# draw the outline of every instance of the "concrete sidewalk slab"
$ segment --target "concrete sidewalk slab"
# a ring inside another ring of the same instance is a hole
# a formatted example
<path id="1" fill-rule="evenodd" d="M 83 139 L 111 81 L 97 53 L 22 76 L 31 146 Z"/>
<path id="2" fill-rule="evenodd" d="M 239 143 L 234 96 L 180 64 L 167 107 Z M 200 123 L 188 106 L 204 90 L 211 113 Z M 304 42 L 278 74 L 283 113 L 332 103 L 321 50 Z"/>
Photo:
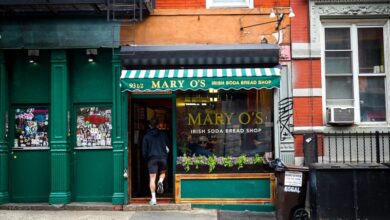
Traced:
<path id="1" fill-rule="evenodd" d="M 159 211 L 143 212 L 121 211 L 77 211 L 59 210 L 55 211 L 51 210 L 49 211 L 13 210 L 0 210 L 0 219 L 3 220 L 72 220 L 217 220 L 217 212 L 214 210 L 203 210 L 181 211 L 165 211 L 157 212 Z"/>
<path id="2" fill-rule="evenodd" d="M 275 213 L 273 212 L 261 212 L 241 211 L 231 211 L 219 210 L 218 213 L 218 217 L 217 215 L 218 220 L 261 220 L 276 220 Z"/>

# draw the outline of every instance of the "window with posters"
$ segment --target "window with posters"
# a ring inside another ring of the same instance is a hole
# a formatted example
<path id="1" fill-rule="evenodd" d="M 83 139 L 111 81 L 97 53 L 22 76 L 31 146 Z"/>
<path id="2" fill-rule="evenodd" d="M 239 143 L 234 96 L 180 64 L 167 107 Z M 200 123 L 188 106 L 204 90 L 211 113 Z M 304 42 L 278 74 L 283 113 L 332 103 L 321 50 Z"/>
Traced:
<path id="1" fill-rule="evenodd" d="M 36 107 L 38 108 L 15 108 L 15 118 L 14 143 L 13 147 L 16 148 L 26 148 L 24 149 L 42 147 L 49 148 L 49 142 L 48 137 L 49 113 L 48 108 Z"/>
<path id="2" fill-rule="evenodd" d="M 187 155 L 201 155 L 208 156 L 212 155 L 221 156 L 231 156 L 235 157 L 240 155 L 253 156 L 257 154 L 264 155 L 264 153 L 273 151 L 273 91 L 265 89 L 258 90 L 254 89 L 250 90 L 215 90 L 211 89 L 207 91 L 185 92 L 177 92 L 177 132 L 178 156 Z"/>
<path id="3" fill-rule="evenodd" d="M 76 143 L 77 148 L 111 148 L 112 144 L 111 139 L 112 123 L 111 119 L 112 119 L 111 107 L 103 106 L 96 106 L 92 107 L 81 107 L 77 108 L 77 125 L 76 129 L 77 145 Z"/>

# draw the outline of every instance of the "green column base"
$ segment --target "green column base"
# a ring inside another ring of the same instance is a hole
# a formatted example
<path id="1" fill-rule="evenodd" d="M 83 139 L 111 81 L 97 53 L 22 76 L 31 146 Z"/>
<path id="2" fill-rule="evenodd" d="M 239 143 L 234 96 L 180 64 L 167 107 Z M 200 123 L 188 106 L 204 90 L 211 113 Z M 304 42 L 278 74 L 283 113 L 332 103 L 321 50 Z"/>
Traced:
<path id="1" fill-rule="evenodd" d="M 124 193 L 114 193 L 112 197 L 112 204 L 115 205 L 123 205 L 124 203 Z"/>
<path id="2" fill-rule="evenodd" d="M 4 204 L 9 202 L 9 196 L 8 192 L 0 192 L 0 204 Z"/>
<path id="3" fill-rule="evenodd" d="M 70 203 L 71 199 L 71 196 L 70 192 L 52 192 L 49 197 L 49 204 L 66 204 Z"/>

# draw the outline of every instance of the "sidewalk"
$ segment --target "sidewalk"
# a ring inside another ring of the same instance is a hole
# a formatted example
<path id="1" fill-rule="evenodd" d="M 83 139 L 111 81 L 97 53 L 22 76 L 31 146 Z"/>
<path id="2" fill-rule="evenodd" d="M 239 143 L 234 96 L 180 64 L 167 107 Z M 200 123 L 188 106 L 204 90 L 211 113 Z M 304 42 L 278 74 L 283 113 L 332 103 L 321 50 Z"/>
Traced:
<path id="1" fill-rule="evenodd" d="M 155 206 L 143 205 L 130 205 L 123 207 L 124 211 L 113 211 L 113 206 L 108 203 L 71 203 L 64 206 L 57 207 L 46 204 L 9 204 L 0 205 L 0 220 L 51 220 L 55 219 L 62 220 L 238 220 L 253 220 L 257 219 L 266 220 L 274 220 L 276 215 L 272 212 L 268 213 L 241 211 L 230 211 L 202 209 L 191 209 L 190 204 L 163 204 Z"/>
<path id="2" fill-rule="evenodd" d="M 14 210 L 0 210 L 0 220 L 54 220 L 52 219 L 60 220 L 217 220 L 217 212 L 214 210 L 203 210 L 181 211 L 140 211 L 136 212 L 132 211 L 70 211 L 66 210 L 54 211 L 42 211 Z"/>

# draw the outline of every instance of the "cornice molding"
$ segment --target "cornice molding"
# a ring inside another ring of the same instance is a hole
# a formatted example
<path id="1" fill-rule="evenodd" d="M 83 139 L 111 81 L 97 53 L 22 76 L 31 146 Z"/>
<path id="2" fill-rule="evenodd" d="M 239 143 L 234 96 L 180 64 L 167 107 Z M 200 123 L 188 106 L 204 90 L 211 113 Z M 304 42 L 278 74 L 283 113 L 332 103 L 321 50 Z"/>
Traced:
<path id="1" fill-rule="evenodd" d="M 372 5 L 373 1 L 363 0 L 312 0 L 310 3 L 310 21 L 311 43 L 319 43 L 319 35 L 321 26 L 320 21 L 321 17 L 325 17 L 329 18 L 334 17 L 342 17 L 346 19 L 368 17 L 383 17 L 385 16 L 390 17 L 390 4 L 383 4 L 384 2 L 390 2 L 390 0 L 378 0 L 383 3 L 381 4 L 373 4 Z M 331 5 L 321 4 L 315 4 L 318 2 L 325 3 L 332 3 Z M 336 2 L 343 2 L 344 4 L 334 4 Z M 361 4 L 360 3 L 368 2 L 372 4 Z M 355 4 L 346 4 L 346 2 Z M 374 2 L 378 2 L 377 0 Z"/>

